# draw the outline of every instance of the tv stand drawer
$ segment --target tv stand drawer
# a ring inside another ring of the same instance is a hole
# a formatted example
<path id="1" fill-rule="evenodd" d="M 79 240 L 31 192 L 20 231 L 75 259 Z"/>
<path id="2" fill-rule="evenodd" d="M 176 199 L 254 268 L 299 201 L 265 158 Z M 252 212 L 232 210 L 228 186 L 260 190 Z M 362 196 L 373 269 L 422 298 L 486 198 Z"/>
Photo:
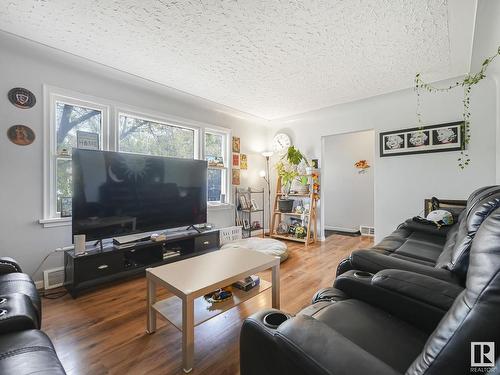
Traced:
<path id="1" fill-rule="evenodd" d="M 195 251 L 203 251 L 205 250 L 217 248 L 219 245 L 219 232 L 213 232 L 205 234 L 199 236 L 195 238 Z"/>
<path id="2" fill-rule="evenodd" d="M 122 254 L 118 253 L 113 254 L 102 254 L 98 256 L 82 259 L 77 264 L 78 272 L 75 273 L 80 276 L 78 282 L 87 281 L 121 272 L 124 268 L 124 260 Z"/>

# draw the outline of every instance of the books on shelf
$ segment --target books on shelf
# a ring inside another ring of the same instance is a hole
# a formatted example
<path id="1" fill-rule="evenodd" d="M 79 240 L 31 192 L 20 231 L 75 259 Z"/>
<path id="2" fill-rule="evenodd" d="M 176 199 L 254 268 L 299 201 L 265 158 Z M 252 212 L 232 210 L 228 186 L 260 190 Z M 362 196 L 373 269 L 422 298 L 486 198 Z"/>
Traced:
<path id="1" fill-rule="evenodd" d="M 240 205 L 241 209 L 247 210 L 251 208 L 251 202 L 247 196 L 243 194 L 242 193 L 239 197 Z"/>

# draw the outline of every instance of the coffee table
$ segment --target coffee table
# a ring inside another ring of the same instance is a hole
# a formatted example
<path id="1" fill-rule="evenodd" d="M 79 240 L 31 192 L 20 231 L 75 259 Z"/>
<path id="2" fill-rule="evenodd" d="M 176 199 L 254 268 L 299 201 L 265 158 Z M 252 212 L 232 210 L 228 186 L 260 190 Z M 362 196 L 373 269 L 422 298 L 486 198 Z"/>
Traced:
<path id="1" fill-rule="evenodd" d="M 280 308 L 279 282 L 279 270 L 280 262 L 279 258 L 246 249 L 229 249 L 216 251 L 184 260 L 153 268 L 146 269 L 147 287 L 147 332 L 151 334 L 155 332 L 156 326 L 157 312 L 163 316 L 182 332 L 183 371 L 187 373 L 192 370 L 194 361 L 194 327 L 247 300 L 272 287 L 272 308 Z M 272 268 L 272 285 L 261 278 L 260 285 L 246 292 L 233 288 L 233 297 L 223 302 L 211 304 L 206 301 L 203 296 L 208 293 L 231 284 L 245 277 Z M 163 286 L 175 295 L 162 301 L 156 301 L 156 286 Z"/>

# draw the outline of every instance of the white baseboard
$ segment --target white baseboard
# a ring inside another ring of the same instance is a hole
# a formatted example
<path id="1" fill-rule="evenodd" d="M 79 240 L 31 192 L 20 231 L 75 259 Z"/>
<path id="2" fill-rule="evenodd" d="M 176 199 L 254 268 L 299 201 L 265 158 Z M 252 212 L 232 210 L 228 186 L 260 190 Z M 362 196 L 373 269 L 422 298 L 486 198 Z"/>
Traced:
<path id="1" fill-rule="evenodd" d="M 351 233 L 355 233 L 359 232 L 359 229 L 346 228 L 340 227 L 324 225 L 326 226 L 324 228 L 327 230 L 333 230 L 345 232 Z"/>

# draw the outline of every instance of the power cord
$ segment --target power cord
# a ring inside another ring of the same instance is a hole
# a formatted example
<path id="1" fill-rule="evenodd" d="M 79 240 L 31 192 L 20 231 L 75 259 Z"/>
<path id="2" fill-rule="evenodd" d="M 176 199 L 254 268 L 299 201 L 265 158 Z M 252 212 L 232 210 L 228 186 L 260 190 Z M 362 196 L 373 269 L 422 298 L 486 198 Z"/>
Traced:
<path id="1" fill-rule="evenodd" d="M 57 290 L 59 291 L 54 291 L 49 293 L 45 291 L 41 293 L 41 295 L 43 298 L 50 299 L 57 299 L 62 297 L 69 293 L 66 291 L 68 290 Z"/>
<path id="2" fill-rule="evenodd" d="M 31 277 L 34 278 L 34 276 L 40 269 L 44 263 L 49 257 L 51 255 L 61 250 L 56 249 L 48 253 L 42 260 L 38 266 L 35 270 L 35 271 L 30 274 Z"/>

